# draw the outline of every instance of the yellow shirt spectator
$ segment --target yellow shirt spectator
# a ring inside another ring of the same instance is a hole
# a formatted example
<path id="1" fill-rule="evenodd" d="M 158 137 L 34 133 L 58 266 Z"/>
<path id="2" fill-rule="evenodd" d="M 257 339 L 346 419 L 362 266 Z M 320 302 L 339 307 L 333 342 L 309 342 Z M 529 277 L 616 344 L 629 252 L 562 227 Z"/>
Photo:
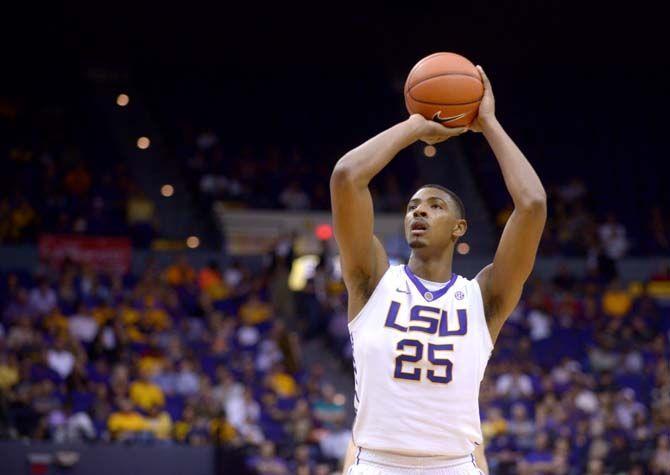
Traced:
<path id="1" fill-rule="evenodd" d="M 56 308 L 44 319 L 44 326 L 49 330 L 54 333 L 58 334 L 65 335 L 69 334 L 69 323 L 67 318 Z"/>
<path id="2" fill-rule="evenodd" d="M 129 394 L 132 401 L 141 408 L 148 411 L 154 406 L 164 406 L 165 402 L 165 397 L 160 387 L 148 381 L 139 380 L 132 383 L 130 387 Z"/>
<path id="3" fill-rule="evenodd" d="M 99 326 L 103 326 L 107 322 L 113 319 L 115 314 L 115 310 L 110 306 L 105 305 L 98 307 L 91 309 L 91 314 L 98 324 Z"/>
<path id="4" fill-rule="evenodd" d="M 297 393 L 297 384 L 294 378 L 290 375 L 286 373 L 278 373 L 270 377 L 270 384 L 273 390 L 281 397 L 294 397 Z"/>
<path id="5" fill-rule="evenodd" d="M 491 417 L 481 422 L 483 436 L 487 439 L 506 433 L 507 429 L 507 424 L 506 420 L 499 415 L 497 409 L 493 411 L 492 417 Z"/>
<path id="6" fill-rule="evenodd" d="M 176 440 L 180 442 L 184 442 L 188 434 L 191 429 L 191 423 L 181 420 L 174 424 L 174 435 Z"/>
<path id="7" fill-rule="evenodd" d="M 227 286 L 220 273 L 212 264 L 202 269 L 199 273 L 198 280 L 198 284 L 201 290 L 205 292 L 212 300 L 221 300 L 227 298 L 231 293 L 231 289 Z"/>
<path id="8" fill-rule="evenodd" d="M 625 316 L 630 310 L 632 306 L 632 299 L 629 294 L 625 289 L 613 288 L 608 290 L 607 290 L 603 296 L 602 304 L 604 313 L 611 317 L 619 318 Z"/>
<path id="9" fill-rule="evenodd" d="M 237 436 L 235 428 L 225 419 L 213 419 L 210 424 L 210 431 L 212 436 L 216 442 L 229 443 L 233 441 Z"/>
<path id="10" fill-rule="evenodd" d="M 158 372 L 165 362 L 163 358 L 154 356 L 144 356 L 138 361 L 138 366 L 140 373 L 152 377 Z"/>
<path id="11" fill-rule="evenodd" d="M 266 321 L 272 316 L 272 310 L 270 305 L 262 301 L 256 296 L 252 296 L 248 301 L 241 306 L 240 311 L 240 315 L 242 322 L 246 325 L 256 325 Z"/>
<path id="12" fill-rule="evenodd" d="M 170 415 L 166 411 L 162 411 L 146 418 L 147 430 L 151 431 L 158 439 L 169 440 L 172 434 L 173 423 Z"/>
<path id="13" fill-rule="evenodd" d="M 0 390 L 6 390 L 10 388 L 16 384 L 19 379 L 19 375 L 18 370 L 15 366 L 8 364 L 0 364 Z"/>
<path id="14" fill-rule="evenodd" d="M 123 411 L 119 411 L 111 414 L 108 420 L 108 428 L 114 438 L 116 438 L 124 432 L 137 432 L 147 430 L 147 423 L 142 415 L 135 411 L 131 411 L 127 412 Z"/>
<path id="15" fill-rule="evenodd" d="M 138 310 L 132 307 L 124 305 L 121 309 L 120 312 L 122 319 L 123 323 L 127 325 L 131 325 L 136 323 L 139 321 L 141 314 Z"/>
<path id="16" fill-rule="evenodd" d="M 179 286 L 191 283 L 195 281 L 195 270 L 184 260 L 180 260 L 180 261 L 168 267 L 165 272 L 166 281 L 173 286 Z"/>

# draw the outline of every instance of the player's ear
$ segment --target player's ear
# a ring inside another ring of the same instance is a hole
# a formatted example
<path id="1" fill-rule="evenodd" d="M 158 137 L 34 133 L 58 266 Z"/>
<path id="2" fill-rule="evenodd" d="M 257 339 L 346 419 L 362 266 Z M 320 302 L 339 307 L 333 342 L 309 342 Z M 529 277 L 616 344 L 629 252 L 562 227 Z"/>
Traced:
<path id="1" fill-rule="evenodd" d="M 467 231 L 467 224 L 466 220 L 462 219 L 459 219 L 456 223 L 452 231 L 452 235 L 458 238 L 462 237 Z"/>

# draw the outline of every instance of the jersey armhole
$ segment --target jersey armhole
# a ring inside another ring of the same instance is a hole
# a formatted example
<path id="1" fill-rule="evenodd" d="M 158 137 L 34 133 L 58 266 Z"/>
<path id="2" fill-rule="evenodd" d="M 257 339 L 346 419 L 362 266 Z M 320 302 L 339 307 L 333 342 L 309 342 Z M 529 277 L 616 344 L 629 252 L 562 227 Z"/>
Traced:
<path id="1" fill-rule="evenodd" d="M 358 325 L 360 325 L 362 314 L 367 310 L 374 298 L 378 293 L 384 282 L 390 272 L 395 269 L 395 266 L 389 266 L 378 283 L 365 304 L 358 313 L 352 320 L 348 322 L 348 327 L 350 331 L 355 330 Z"/>

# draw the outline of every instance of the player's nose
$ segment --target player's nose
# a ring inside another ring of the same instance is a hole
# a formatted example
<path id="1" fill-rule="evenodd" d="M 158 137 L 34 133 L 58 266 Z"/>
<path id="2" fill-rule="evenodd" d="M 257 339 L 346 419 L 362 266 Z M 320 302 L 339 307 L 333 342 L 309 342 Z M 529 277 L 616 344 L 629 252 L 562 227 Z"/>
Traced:
<path id="1" fill-rule="evenodd" d="M 416 217 L 425 217 L 427 216 L 427 212 L 425 210 L 422 206 L 417 206 L 413 211 L 413 216 Z"/>

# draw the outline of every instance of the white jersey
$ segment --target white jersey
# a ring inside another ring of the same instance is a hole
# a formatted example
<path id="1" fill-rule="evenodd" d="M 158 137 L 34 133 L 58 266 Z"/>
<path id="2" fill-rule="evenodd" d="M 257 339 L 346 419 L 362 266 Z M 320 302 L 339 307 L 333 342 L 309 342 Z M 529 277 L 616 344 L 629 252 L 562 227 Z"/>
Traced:
<path id="1" fill-rule="evenodd" d="M 353 350 L 356 393 L 355 398 L 356 418 L 353 430 L 353 441 L 357 447 L 415 456 L 438 456 L 461 457 L 472 453 L 476 445 L 482 443 L 478 398 L 480 384 L 493 346 L 485 318 L 481 293 L 477 280 L 470 280 L 455 274 L 442 288 L 430 290 L 404 264 L 389 267 L 364 307 L 349 324 Z"/>

